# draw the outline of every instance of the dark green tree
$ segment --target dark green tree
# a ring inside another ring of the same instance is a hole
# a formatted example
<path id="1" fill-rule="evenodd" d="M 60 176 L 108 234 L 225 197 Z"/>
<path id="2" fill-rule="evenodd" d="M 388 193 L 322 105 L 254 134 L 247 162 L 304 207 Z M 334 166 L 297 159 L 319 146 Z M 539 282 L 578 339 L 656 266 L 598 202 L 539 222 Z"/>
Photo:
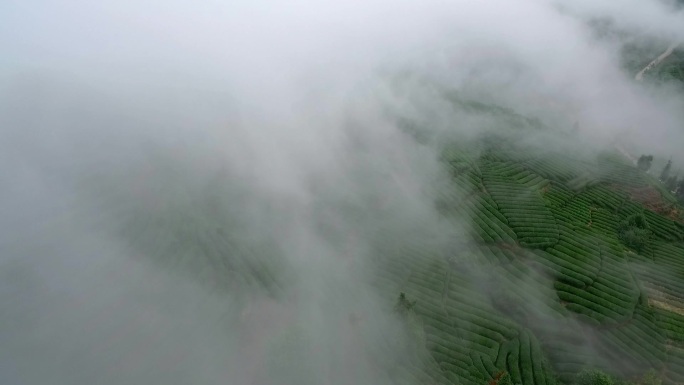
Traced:
<path id="1" fill-rule="evenodd" d="M 513 385 L 513 383 L 510 374 L 507 372 L 505 372 L 501 377 L 498 382 L 497 384 L 500 385 Z"/>
<path id="2" fill-rule="evenodd" d="M 653 157 L 652 155 L 641 155 L 638 160 L 637 163 L 637 167 L 642 170 L 647 172 L 650 168 L 652 163 Z"/>
<path id="3" fill-rule="evenodd" d="M 662 385 L 662 379 L 656 370 L 651 369 L 644 373 L 641 378 L 634 378 L 628 379 L 616 377 L 597 369 L 585 369 L 576 375 L 574 383 L 576 385 Z"/>
<path id="4" fill-rule="evenodd" d="M 639 382 L 640 385 L 661 385 L 662 383 L 662 379 L 654 369 L 651 369 L 645 373 L 642 378 Z"/>
<path id="5" fill-rule="evenodd" d="M 401 314 L 407 314 L 415 305 L 417 301 L 412 302 L 408 300 L 404 292 L 401 292 L 397 301 L 394 308 L 395 311 Z"/>
<path id="6" fill-rule="evenodd" d="M 645 372 L 641 378 L 623 379 L 615 379 L 615 385 L 662 385 L 662 379 L 658 373 L 655 369 L 651 369 Z"/>
<path id="7" fill-rule="evenodd" d="M 488 385 L 513 385 L 513 383 L 510 374 L 506 371 L 502 371 L 497 374 L 489 381 Z"/>
<path id="8" fill-rule="evenodd" d="M 660 175 L 660 178 L 661 182 L 666 182 L 669 177 L 669 175 L 672 163 L 671 159 L 670 159 L 662 171 Z"/>
<path id="9" fill-rule="evenodd" d="M 618 224 L 618 236 L 623 243 L 629 247 L 641 252 L 649 240 L 651 235 L 651 231 L 647 222 L 643 214 L 633 214 Z"/>

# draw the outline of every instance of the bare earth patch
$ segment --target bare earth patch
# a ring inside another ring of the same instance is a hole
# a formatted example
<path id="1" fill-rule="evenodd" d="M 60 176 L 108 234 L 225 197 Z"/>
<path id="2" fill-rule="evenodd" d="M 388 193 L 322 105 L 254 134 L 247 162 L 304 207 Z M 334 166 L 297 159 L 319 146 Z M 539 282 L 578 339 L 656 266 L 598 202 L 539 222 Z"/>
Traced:
<path id="1" fill-rule="evenodd" d="M 661 309 L 670 311 L 684 316 L 684 308 L 679 306 L 676 306 L 671 303 L 669 303 L 650 298 L 649 299 L 648 301 L 650 306 L 656 307 Z"/>
<path id="2" fill-rule="evenodd" d="M 681 220 L 681 213 L 677 207 L 668 201 L 664 200 L 660 192 L 654 186 L 636 187 L 631 187 L 614 184 L 610 187 L 615 190 L 627 193 L 630 199 L 641 204 L 646 208 L 656 213 L 667 217 L 673 220 Z"/>
<path id="3" fill-rule="evenodd" d="M 652 284 L 646 284 L 645 287 L 648 294 L 648 301 L 649 305 L 658 308 L 676 313 L 684 316 L 684 302 L 681 297 L 669 295 L 657 289 L 657 286 Z"/>

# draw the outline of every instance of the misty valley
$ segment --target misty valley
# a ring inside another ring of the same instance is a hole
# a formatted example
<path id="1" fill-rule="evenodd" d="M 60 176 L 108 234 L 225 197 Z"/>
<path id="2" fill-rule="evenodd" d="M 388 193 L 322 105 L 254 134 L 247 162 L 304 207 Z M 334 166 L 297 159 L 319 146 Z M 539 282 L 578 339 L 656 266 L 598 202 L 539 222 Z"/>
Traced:
<path id="1" fill-rule="evenodd" d="M 388 2 L 213 2 L 39 2 L 31 6 L 11 0 L 0 8 L 1 41 L 7 49 L 0 61 L 0 209 L 0 384 L 18 384 L 452 385 L 684 385 L 684 90 L 684 3 L 680 0 L 581 0 Z"/>

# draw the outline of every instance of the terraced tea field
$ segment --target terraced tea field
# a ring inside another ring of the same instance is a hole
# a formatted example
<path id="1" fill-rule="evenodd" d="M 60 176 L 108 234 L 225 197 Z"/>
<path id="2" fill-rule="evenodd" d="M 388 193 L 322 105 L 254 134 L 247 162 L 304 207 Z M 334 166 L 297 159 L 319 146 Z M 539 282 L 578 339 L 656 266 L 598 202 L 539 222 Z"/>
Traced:
<path id="1" fill-rule="evenodd" d="M 652 368 L 669 384 L 684 383 L 684 226 L 682 222 L 651 211 L 631 199 L 625 190 L 648 185 L 646 176 L 614 153 L 589 161 L 551 155 L 532 158 L 487 155 L 486 150 L 474 157 L 456 147 L 445 150 L 444 160 L 451 167 L 455 191 L 451 197 L 445 193 L 439 206 L 449 216 L 469 219 L 472 226 L 472 241 L 446 257 L 407 255 L 403 261 L 389 258 L 384 263 L 401 265 L 387 267 L 382 282 L 395 284 L 389 292 L 405 292 L 408 298 L 416 300 L 415 312 L 422 322 L 434 380 L 443 383 L 481 384 L 497 382 L 503 371 L 509 373 L 513 383 L 536 384 L 572 383 L 576 373 L 587 367 L 601 368 L 619 377 L 632 378 Z M 625 246 L 618 236 L 619 223 L 634 213 L 644 215 L 652 234 L 640 253 Z"/>

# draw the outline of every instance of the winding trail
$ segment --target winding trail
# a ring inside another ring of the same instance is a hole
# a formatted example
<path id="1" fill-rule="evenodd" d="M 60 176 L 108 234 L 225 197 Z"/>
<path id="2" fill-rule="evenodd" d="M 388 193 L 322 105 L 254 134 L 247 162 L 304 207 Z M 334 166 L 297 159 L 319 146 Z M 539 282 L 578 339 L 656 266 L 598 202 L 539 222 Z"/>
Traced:
<path id="1" fill-rule="evenodd" d="M 614 146 L 620 153 L 628 159 L 636 166 L 638 162 L 638 159 L 630 154 L 621 144 L 616 143 Z"/>
<path id="2" fill-rule="evenodd" d="M 643 81 L 643 76 L 646 71 L 650 70 L 658 65 L 669 56 L 671 55 L 674 50 L 680 43 L 673 43 L 667 48 L 668 49 L 651 62 L 645 67 L 635 76 L 635 80 L 639 81 Z"/>

